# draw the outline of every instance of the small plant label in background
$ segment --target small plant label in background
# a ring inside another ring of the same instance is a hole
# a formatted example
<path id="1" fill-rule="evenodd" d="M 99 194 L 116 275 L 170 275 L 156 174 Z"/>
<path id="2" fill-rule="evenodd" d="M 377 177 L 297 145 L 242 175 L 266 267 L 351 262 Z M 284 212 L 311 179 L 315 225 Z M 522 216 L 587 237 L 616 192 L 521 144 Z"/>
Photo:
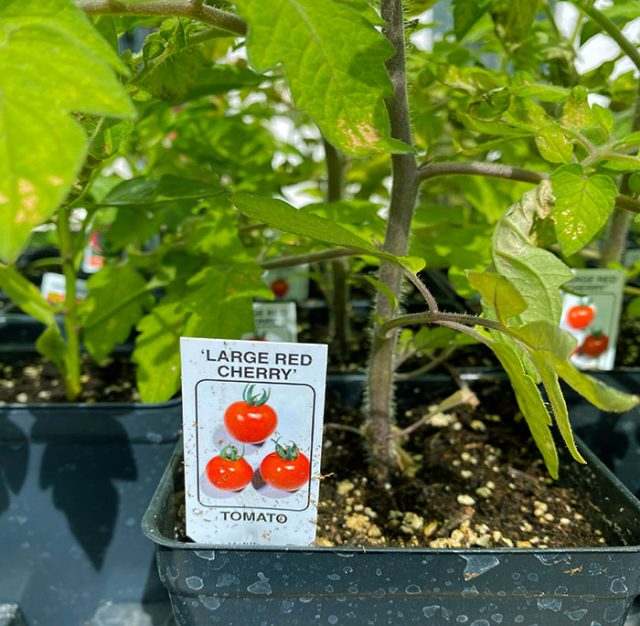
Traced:
<path id="1" fill-rule="evenodd" d="M 52 272 L 47 272 L 43 274 L 40 290 L 43 297 L 51 304 L 63 304 L 66 298 L 66 280 L 64 275 Z M 85 299 L 88 293 L 86 281 L 79 278 L 76 282 L 76 299 L 79 301 Z"/>
<path id="2" fill-rule="evenodd" d="M 579 342 L 571 358 L 571 362 L 581 370 L 609 370 L 614 367 L 616 343 L 618 336 L 625 278 L 623 271 L 603 269 L 575 269 L 575 277 L 566 285 L 571 292 L 564 294 L 561 327 L 574 335 Z"/>
<path id="3" fill-rule="evenodd" d="M 253 304 L 255 333 L 243 337 L 243 339 L 251 339 L 263 341 L 291 342 L 295 343 L 297 340 L 297 319 L 296 306 L 294 302 L 277 302 L 271 303 L 257 302 Z"/>
<path id="4" fill-rule="evenodd" d="M 315 344 L 288 344 L 254 341 L 181 338 L 181 344 L 187 535 L 194 541 L 203 543 L 254 545 L 309 545 L 315 541 L 323 423 L 327 346 Z"/>
<path id="5" fill-rule="evenodd" d="M 103 268 L 105 262 L 105 258 L 102 253 L 101 236 L 100 232 L 96 230 L 92 231 L 87 244 L 83 252 L 83 257 L 81 265 L 81 270 L 87 274 L 93 274 Z"/>
<path id="6" fill-rule="evenodd" d="M 309 268 L 308 264 L 303 264 L 298 266 L 275 269 L 265 271 L 262 277 L 264 281 L 270 288 L 277 300 L 283 300 L 295 302 L 300 302 L 307 299 L 309 295 Z"/>

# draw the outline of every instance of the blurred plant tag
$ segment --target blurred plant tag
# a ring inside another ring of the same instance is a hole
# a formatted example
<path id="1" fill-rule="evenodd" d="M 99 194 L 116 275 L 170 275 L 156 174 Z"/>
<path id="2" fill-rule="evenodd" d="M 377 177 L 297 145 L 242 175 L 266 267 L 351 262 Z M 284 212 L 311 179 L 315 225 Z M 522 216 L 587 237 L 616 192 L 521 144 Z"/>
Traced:
<path id="1" fill-rule="evenodd" d="M 204 543 L 250 545 L 310 545 L 315 541 L 316 529 L 327 356 L 327 346 L 316 344 L 292 344 L 256 341 L 181 338 L 182 382 L 187 534 L 194 541 Z"/>
<path id="2" fill-rule="evenodd" d="M 63 274 L 51 272 L 47 272 L 43 274 L 40 291 L 43 297 L 51 304 L 61 304 L 65 302 L 66 296 L 66 280 Z M 80 301 L 86 298 L 88 291 L 86 281 L 81 279 L 76 279 L 76 300 Z"/>
<path id="3" fill-rule="evenodd" d="M 102 253 L 101 236 L 98 230 L 93 230 L 83 252 L 83 257 L 81 265 L 81 270 L 87 274 L 93 274 L 103 268 L 105 261 L 105 259 Z"/>
<path id="4" fill-rule="evenodd" d="M 580 370 L 611 370 L 614 366 L 617 337 L 618 338 L 625 280 L 624 272 L 618 270 L 598 269 L 581 269 L 574 271 L 575 277 L 566 285 L 571 292 L 564 295 L 561 328 L 570 332 L 578 341 L 578 345 L 570 360 Z"/>
<path id="5" fill-rule="evenodd" d="M 245 339 L 262 341 L 297 342 L 297 319 L 296 306 L 294 302 L 275 302 L 271 303 L 261 302 L 255 302 L 253 305 L 254 317 L 254 332 L 241 337 Z"/>
<path id="6" fill-rule="evenodd" d="M 275 269 L 265 271 L 262 277 L 264 281 L 274 294 L 277 300 L 300 302 L 309 298 L 309 268 L 308 264 L 302 264 L 297 266 Z"/>

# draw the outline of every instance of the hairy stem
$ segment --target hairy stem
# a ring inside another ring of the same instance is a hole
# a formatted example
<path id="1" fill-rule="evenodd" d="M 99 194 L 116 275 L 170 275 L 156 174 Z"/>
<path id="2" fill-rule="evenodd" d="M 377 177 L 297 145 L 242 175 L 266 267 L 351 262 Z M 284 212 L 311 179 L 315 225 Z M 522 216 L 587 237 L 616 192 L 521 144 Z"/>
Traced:
<path id="1" fill-rule="evenodd" d="M 608 231 L 602 246 L 600 263 L 601 267 L 607 267 L 609 263 L 620 263 L 623 259 L 628 234 L 631 224 L 632 214 L 627 210 L 618 206 L 615 208 L 610 220 Z M 640 88 L 636 98 L 634 114 L 632 124 L 632 131 L 636 131 L 640 130 Z M 625 194 L 630 192 L 629 181 L 630 174 L 626 173 L 623 177 L 620 186 L 621 193 Z"/>
<path id="2" fill-rule="evenodd" d="M 264 269 L 276 269 L 286 267 L 291 267 L 307 263 L 310 264 L 344 257 L 355 256 L 365 253 L 359 250 L 347 248 L 334 248 L 311 253 L 281 257 L 260 262 L 260 266 Z"/>
<path id="3" fill-rule="evenodd" d="M 395 446 L 390 445 L 391 418 L 393 395 L 393 359 L 396 340 L 396 331 L 384 336 L 374 331 L 368 370 L 368 419 L 367 432 L 371 443 L 373 475 L 379 479 L 384 480 L 392 467 L 397 466 Z M 410 145 L 412 141 L 408 101 L 405 58 L 404 26 L 402 0 L 381 0 L 381 10 L 385 25 L 383 31 L 395 49 L 395 55 L 387 61 L 386 65 L 393 87 L 393 93 L 386 103 L 390 119 L 392 136 Z M 383 246 L 384 251 L 397 255 L 407 255 L 410 230 L 418 189 L 417 165 L 414 156 L 409 154 L 397 154 L 392 156 L 392 173 L 393 179 L 387 229 Z M 395 294 L 399 295 L 403 274 L 402 269 L 383 260 L 380 265 L 379 280 Z M 393 313 L 391 303 L 382 293 L 378 293 L 376 305 L 375 319 L 386 319 Z"/>
<path id="4" fill-rule="evenodd" d="M 74 260 L 75 256 L 73 241 L 73 236 L 70 226 L 70 219 L 71 209 L 65 206 L 58 209 L 57 222 L 57 231 L 62 261 L 62 269 L 65 279 L 65 301 L 62 313 L 66 337 L 66 350 L 64 356 L 64 379 L 66 396 L 69 401 L 74 401 L 81 393 L 80 349 L 80 326 L 78 316 L 76 285 L 77 273 Z"/>
<path id="5" fill-rule="evenodd" d="M 422 182 L 437 177 L 453 175 L 467 175 L 506 179 L 536 184 L 550 177 L 547 173 L 499 164 L 479 161 L 467 162 L 457 162 L 441 162 L 424 164 L 417 171 L 418 181 Z M 616 200 L 616 206 L 635 213 L 640 213 L 640 201 L 627 195 L 619 195 Z"/>
<path id="6" fill-rule="evenodd" d="M 247 28 L 246 22 L 236 15 L 207 5 L 202 2 L 185 0 L 150 0 L 146 2 L 129 3 L 118 0 L 76 0 L 76 5 L 89 15 L 129 15 L 167 17 L 184 17 L 197 20 L 236 35 L 245 35 Z"/>
<path id="7" fill-rule="evenodd" d="M 331 348 L 335 353 L 337 358 L 341 360 L 348 360 L 350 349 L 350 323 L 348 310 L 350 294 L 348 278 L 349 273 L 348 266 L 345 258 L 339 258 L 331 262 L 332 285 L 331 316 Z M 338 202 L 343 199 L 345 175 L 345 164 L 344 159 L 338 150 L 324 139 L 325 158 L 327 170 L 327 184 L 326 197 L 328 202 Z"/>

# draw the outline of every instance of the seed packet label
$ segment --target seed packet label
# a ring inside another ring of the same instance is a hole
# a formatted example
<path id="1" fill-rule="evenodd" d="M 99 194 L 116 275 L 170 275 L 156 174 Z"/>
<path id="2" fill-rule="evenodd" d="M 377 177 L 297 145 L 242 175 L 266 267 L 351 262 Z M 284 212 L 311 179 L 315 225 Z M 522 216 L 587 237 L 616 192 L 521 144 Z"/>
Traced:
<path id="1" fill-rule="evenodd" d="M 639 264 L 640 264 L 640 249 L 631 249 L 626 252 L 624 256 L 624 266 L 629 269 Z"/>
<path id="2" fill-rule="evenodd" d="M 249 545 L 304 546 L 314 543 L 316 530 L 327 353 L 327 346 L 316 344 L 295 344 L 255 341 L 181 338 L 184 449 L 187 535 L 196 542 L 226 545 Z"/>
<path id="3" fill-rule="evenodd" d="M 573 293 L 564 293 L 561 327 L 575 336 L 578 344 L 570 360 L 578 368 L 584 370 L 609 370 L 614 367 L 616 342 L 618 336 L 625 278 L 623 271 L 603 269 L 575 270 L 575 278 L 570 281 L 567 286 Z"/>
<path id="4" fill-rule="evenodd" d="M 296 343 L 297 339 L 297 316 L 295 303 L 291 302 L 279 302 L 269 303 L 257 302 L 253 304 L 254 318 L 254 332 L 243 336 L 243 339 Z"/>
<path id="5" fill-rule="evenodd" d="M 302 264 L 297 266 L 270 270 L 265 271 L 262 278 L 274 294 L 277 300 L 300 302 L 307 299 L 309 295 L 309 268 L 308 264 Z"/>
<path id="6" fill-rule="evenodd" d="M 66 296 L 66 280 L 64 275 L 51 272 L 47 272 L 43 274 L 41 285 L 41 295 L 51 304 L 61 304 L 65 302 Z M 76 282 L 76 300 L 79 301 L 86 298 L 88 291 L 86 281 L 79 279 Z"/>

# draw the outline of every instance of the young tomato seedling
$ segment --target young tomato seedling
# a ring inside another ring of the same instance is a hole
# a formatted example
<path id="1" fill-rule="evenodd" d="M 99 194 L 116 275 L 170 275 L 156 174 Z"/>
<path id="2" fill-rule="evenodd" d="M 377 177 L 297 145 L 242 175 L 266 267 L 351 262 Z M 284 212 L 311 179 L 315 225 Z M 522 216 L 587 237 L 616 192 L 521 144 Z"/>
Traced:
<path id="1" fill-rule="evenodd" d="M 296 443 L 292 442 L 289 446 L 283 446 L 276 440 L 276 451 L 266 456 L 260 466 L 260 473 L 265 483 L 277 489 L 288 491 L 295 491 L 308 482 L 310 477 L 310 461 L 299 449 Z"/>
<path id="2" fill-rule="evenodd" d="M 227 445 L 222 450 L 220 454 L 209 461 L 206 467 L 206 473 L 209 480 L 216 488 L 228 491 L 238 491 L 243 489 L 251 482 L 253 475 L 253 470 L 249 464 L 233 445 Z"/>
<path id="3" fill-rule="evenodd" d="M 255 444 L 263 442 L 273 434 L 277 426 L 278 420 L 276 411 L 267 404 L 271 391 L 263 389 L 261 393 L 254 394 L 255 385 L 248 385 L 243 392 L 243 400 L 232 404 L 225 410 L 224 421 L 227 431 L 237 440 L 241 442 Z"/>

